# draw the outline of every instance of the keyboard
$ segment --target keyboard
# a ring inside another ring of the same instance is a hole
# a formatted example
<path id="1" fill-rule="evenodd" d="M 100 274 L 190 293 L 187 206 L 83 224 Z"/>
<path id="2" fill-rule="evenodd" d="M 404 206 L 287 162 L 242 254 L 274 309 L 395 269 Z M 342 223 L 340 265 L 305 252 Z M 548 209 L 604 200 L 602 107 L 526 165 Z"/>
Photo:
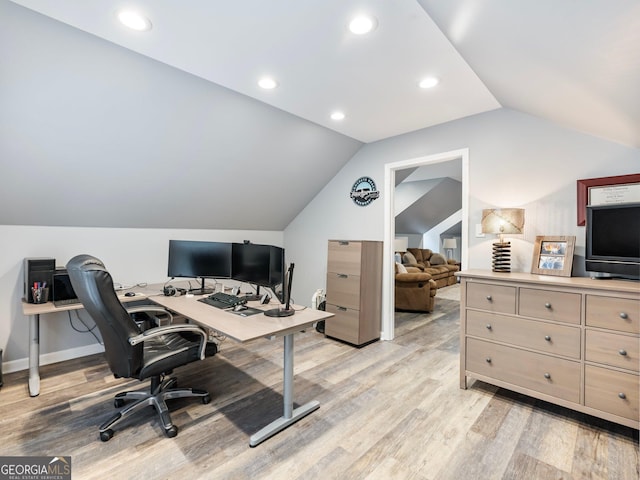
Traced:
<path id="1" fill-rule="evenodd" d="M 246 298 L 240 297 L 234 295 L 221 292 L 216 292 L 204 298 L 197 300 L 210 305 L 221 309 L 234 307 L 234 306 L 246 303 Z"/>

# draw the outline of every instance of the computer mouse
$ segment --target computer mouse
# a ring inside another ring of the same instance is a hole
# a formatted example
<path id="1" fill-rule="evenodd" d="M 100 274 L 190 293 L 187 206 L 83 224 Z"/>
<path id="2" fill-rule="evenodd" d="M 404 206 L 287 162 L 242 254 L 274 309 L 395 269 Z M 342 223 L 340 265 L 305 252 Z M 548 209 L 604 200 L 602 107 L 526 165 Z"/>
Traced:
<path id="1" fill-rule="evenodd" d="M 132 297 L 136 295 L 134 292 L 128 292 L 123 295 L 126 297 Z"/>
<path id="2" fill-rule="evenodd" d="M 242 311 L 247 309 L 248 307 L 244 306 L 246 305 L 239 304 L 234 306 L 233 310 L 237 312 L 238 311 Z"/>

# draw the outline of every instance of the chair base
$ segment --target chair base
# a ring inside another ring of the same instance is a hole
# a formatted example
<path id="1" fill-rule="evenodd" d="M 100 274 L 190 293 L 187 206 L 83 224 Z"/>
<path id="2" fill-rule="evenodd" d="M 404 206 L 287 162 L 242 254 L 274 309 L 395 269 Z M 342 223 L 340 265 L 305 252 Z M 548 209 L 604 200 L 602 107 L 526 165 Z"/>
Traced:
<path id="1" fill-rule="evenodd" d="M 126 418 L 148 406 L 153 406 L 160 417 L 166 435 L 171 438 L 177 435 L 178 429 L 172 422 L 166 402 L 171 399 L 191 397 L 198 397 L 202 399 L 202 403 L 209 404 L 211 397 L 207 391 L 189 388 L 177 388 L 177 379 L 172 377 L 160 382 L 159 377 L 153 377 L 151 381 L 150 391 L 130 391 L 119 393 L 115 396 L 114 405 L 118 408 L 122 406 L 128 401 L 134 401 L 122 409 L 110 419 L 99 427 L 100 440 L 107 442 L 114 434 L 112 428 Z"/>

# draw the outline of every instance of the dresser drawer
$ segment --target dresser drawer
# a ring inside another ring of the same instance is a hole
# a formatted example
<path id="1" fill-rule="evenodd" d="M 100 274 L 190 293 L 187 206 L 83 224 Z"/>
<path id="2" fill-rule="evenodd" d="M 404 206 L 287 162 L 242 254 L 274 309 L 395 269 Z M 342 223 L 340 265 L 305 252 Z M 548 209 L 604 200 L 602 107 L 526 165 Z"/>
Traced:
<path id="1" fill-rule="evenodd" d="M 640 338 L 631 336 L 614 333 L 592 330 L 586 330 L 586 360 L 632 370 L 638 372 L 640 368 Z"/>
<path id="2" fill-rule="evenodd" d="M 332 240 L 328 242 L 328 265 L 327 263 L 328 272 L 351 275 L 359 275 L 361 270 L 361 263 L 362 243 L 358 241 L 342 241 Z"/>
<path id="3" fill-rule="evenodd" d="M 520 288 L 519 306 L 518 313 L 524 316 L 575 324 L 580 324 L 581 302 L 581 295 L 577 293 L 557 292 L 559 291 Z"/>
<path id="4" fill-rule="evenodd" d="M 542 393 L 577 403 L 580 401 L 580 363 L 536 353 L 525 351 L 472 338 L 466 338 L 466 367 L 467 371 L 479 374 Z"/>
<path id="5" fill-rule="evenodd" d="M 580 329 L 576 327 L 558 325 L 485 312 L 469 310 L 467 313 L 466 334 L 533 349 L 577 359 L 580 359 Z"/>
<path id="6" fill-rule="evenodd" d="M 639 393 L 640 383 L 638 375 L 610 370 L 605 368 L 588 365 L 585 368 L 585 405 L 590 407 L 633 420 L 639 421 Z"/>
<path id="7" fill-rule="evenodd" d="M 516 299 L 516 288 L 514 287 L 495 285 L 480 283 L 466 282 L 466 301 L 467 307 L 481 309 L 499 313 L 515 313 Z"/>
<path id="8" fill-rule="evenodd" d="M 326 311 L 334 314 L 334 316 L 326 319 L 325 324 L 325 335 L 337 338 L 353 344 L 358 344 L 360 340 L 359 330 L 360 326 L 359 313 L 357 310 L 326 304 Z"/>
<path id="9" fill-rule="evenodd" d="M 593 295 L 586 295 L 586 325 L 616 330 L 631 333 L 640 333 L 640 300 L 615 298 Z"/>
<path id="10" fill-rule="evenodd" d="M 327 281 L 326 302 L 334 305 L 356 309 L 360 309 L 360 276 L 343 274 L 330 273 L 327 274 Z"/>

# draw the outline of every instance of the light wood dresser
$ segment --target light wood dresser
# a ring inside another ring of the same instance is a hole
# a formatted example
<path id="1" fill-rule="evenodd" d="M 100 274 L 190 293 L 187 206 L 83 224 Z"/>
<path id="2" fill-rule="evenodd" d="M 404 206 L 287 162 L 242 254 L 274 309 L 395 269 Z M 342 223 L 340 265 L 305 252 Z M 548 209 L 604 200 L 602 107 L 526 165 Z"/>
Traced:
<path id="1" fill-rule="evenodd" d="M 460 386 L 466 390 L 469 377 L 634 428 L 639 429 L 640 357 L 640 283 L 631 281 L 536 275 L 524 273 L 500 273 L 481 270 L 468 270 L 457 274 L 461 279 L 461 341 Z"/>
<path id="2" fill-rule="evenodd" d="M 361 241 L 329 240 L 328 246 L 327 282 L 326 289 L 326 310 L 335 315 L 325 322 L 325 335 L 359 346 L 379 339 L 381 326 L 382 253 L 382 242 L 374 241 Z"/>

